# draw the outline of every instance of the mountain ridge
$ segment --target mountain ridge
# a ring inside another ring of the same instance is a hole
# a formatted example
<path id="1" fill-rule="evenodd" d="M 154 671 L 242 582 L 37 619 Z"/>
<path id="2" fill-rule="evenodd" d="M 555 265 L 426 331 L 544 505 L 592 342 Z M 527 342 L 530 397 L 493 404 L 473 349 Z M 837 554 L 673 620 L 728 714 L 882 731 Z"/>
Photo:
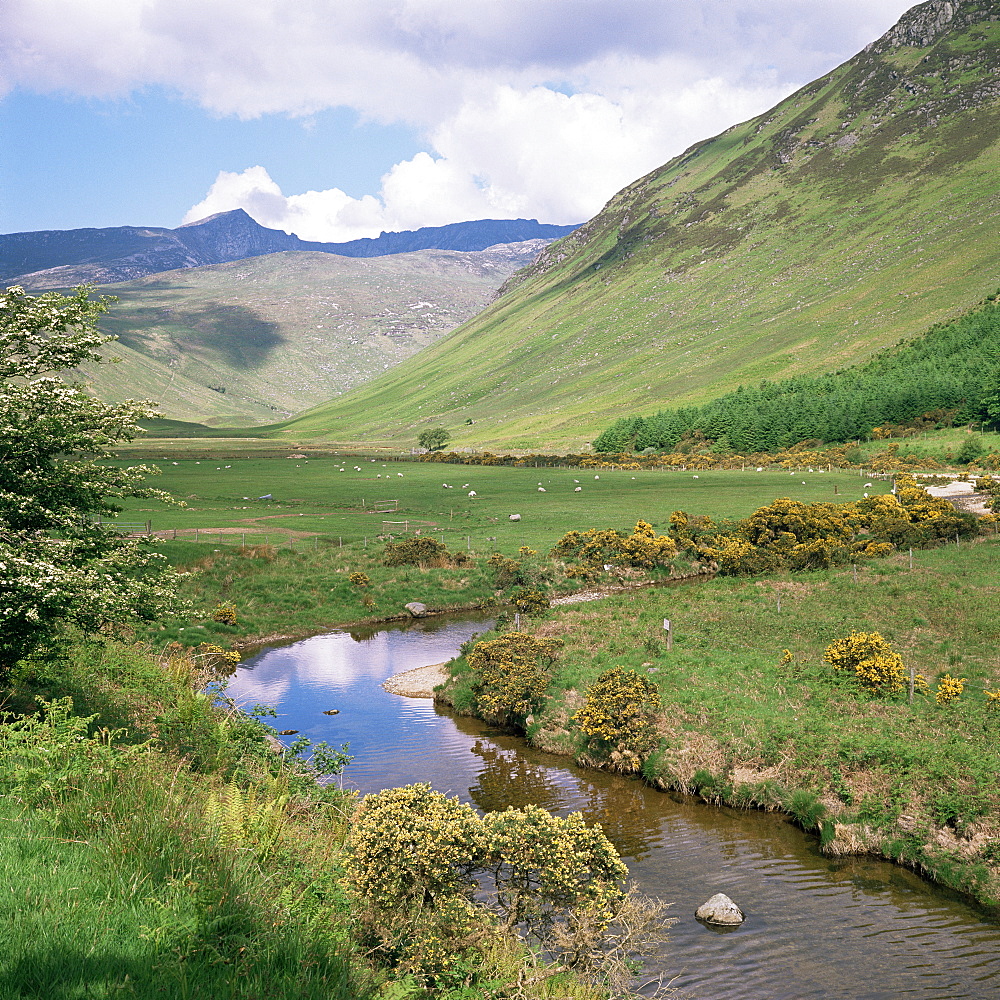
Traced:
<path id="1" fill-rule="evenodd" d="M 81 283 L 108 284 L 131 280 L 168 270 L 212 265 L 285 251 L 321 252 L 350 257 L 375 257 L 427 249 L 439 249 L 467 252 L 536 239 L 555 239 L 573 230 L 574 226 L 555 226 L 531 220 L 478 220 L 397 233 L 382 233 L 378 238 L 336 243 L 309 242 L 287 233 L 262 226 L 240 208 L 171 229 L 133 226 L 40 231 L 0 235 L 0 280 L 35 290 L 70 287 Z"/>

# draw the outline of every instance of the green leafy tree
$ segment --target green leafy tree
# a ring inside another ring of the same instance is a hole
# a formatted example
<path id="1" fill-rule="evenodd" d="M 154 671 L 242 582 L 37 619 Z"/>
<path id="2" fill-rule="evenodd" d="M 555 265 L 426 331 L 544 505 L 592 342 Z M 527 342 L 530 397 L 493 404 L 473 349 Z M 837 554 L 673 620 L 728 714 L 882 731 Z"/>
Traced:
<path id="1" fill-rule="evenodd" d="M 97 318 L 108 308 L 109 299 L 91 300 L 85 287 L 68 296 L 52 292 L 34 298 L 17 286 L 0 293 L 0 459 L 4 471 L 0 485 L 0 676 L 70 622 L 90 632 L 108 624 L 156 618 L 177 604 L 162 557 L 138 541 L 126 538 L 97 519 L 115 516 L 122 508 L 114 500 L 125 496 L 170 498 L 143 485 L 145 475 L 158 470 L 142 466 L 122 468 L 100 463 L 113 456 L 113 447 L 141 432 L 135 420 L 153 413 L 149 404 L 133 401 L 109 404 L 90 396 L 80 383 L 66 380 L 84 362 L 104 362 L 98 348 L 109 339 L 96 329 Z"/>
<path id="2" fill-rule="evenodd" d="M 435 451 L 443 449 L 451 439 L 450 432 L 442 427 L 424 429 L 418 436 L 418 442 L 420 446 L 431 451 Z"/>

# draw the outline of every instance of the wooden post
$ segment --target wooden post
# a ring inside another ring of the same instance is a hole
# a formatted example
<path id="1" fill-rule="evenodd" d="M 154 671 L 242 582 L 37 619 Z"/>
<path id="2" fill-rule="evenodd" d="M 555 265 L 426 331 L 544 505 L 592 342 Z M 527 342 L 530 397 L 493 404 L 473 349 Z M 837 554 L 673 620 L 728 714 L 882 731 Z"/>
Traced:
<path id="1" fill-rule="evenodd" d="M 908 701 L 912 706 L 915 684 L 915 667 L 911 664 L 909 668 L 909 694 Z"/>
<path id="2" fill-rule="evenodd" d="M 777 612 L 780 613 L 781 611 L 781 594 L 779 590 L 777 593 Z"/>
<path id="3" fill-rule="evenodd" d="M 666 633 L 666 637 L 667 649 L 668 651 L 672 649 L 672 631 L 670 619 L 663 619 L 663 627 Z"/>
<path id="4" fill-rule="evenodd" d="M 913 566 L 913 550 L 911 546 L 909 549 L 909 568 L 912 572 Z"/>
<path id="5" fill-rule="evenodd" d="M 853 577 L 854 583 L 857 583 L 857 568 L 856 563 L 852 565 L 853 573 Z"/>
<path id="6" fill-rule="evenodd" d="M 199 542 L 199 530 L 200 529 L 196 528 L 196 543 Z"/>

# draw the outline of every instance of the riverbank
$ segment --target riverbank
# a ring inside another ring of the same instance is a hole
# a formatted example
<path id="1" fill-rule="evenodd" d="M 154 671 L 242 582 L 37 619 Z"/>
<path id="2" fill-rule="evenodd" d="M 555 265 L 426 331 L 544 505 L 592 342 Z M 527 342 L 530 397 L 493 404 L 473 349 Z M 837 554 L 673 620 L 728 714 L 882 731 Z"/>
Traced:
<path id="1" fill-rule="evenodd" d="M 633 592 L 594 604 L 560 607 L 534 633 L 563 642 L 543 708 L 524 725 L 527 741 L 540 749 L 573 757 L 579 764 L 614 769 L 610 760 L 585 740 L 573 720 L 588 687 L 603 670 L 622 664 L 657 684 L 663 707 L 657 722 L 661 745 L 642 764 L 642 777 L 657 787 L 736 806 L 782 810 L 819 835 L 823 849 L 832 854 L 868 854 L 896 861 L 969 895 L 996 913 L 1000 902 L 1000 750 L 1000 712 L 987 694 L 1000 688 L 1000 627 L 995 612 L 1000 574 L 1000 546 L 994 538 L 914 553 L 912 570 L 907 552 L 861 567 L 761 579 L 717 579 L 701 587 Z M 853 629 L 881 632 L 929 684 L 929 692 L 885 698 L 871 697 L 822 661 L 824 648 Z M 441 700 L 475 714 L 469 666 L 459 658 Z M 965 679 L 960 697 L 941 704 L 934 692 L 945 675 Z M 667 650 L 662 625 L 664 617 L 672 621 L 673 647 Z"/>

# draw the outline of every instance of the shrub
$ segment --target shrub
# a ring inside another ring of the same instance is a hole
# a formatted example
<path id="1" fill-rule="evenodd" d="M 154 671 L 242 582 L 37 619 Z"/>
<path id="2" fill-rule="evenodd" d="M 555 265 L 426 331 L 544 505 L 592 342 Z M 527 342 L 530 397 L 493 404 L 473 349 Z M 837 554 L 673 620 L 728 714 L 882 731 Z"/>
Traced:
<path id="1" fill-rule="evenodd" d="M 837 640 L 825 649 L 824 658 L 837 671 L 853 672 L 862 687 L 874 693 L 894 694 L 904 688 L 904 670 L 902 658 L 878 632 L 864 632 L 852 631 L 847 637 Z"/>
<path id="2" fill-rule="evenodd" d="M 669 535 L 657 535 L 651 525 L 647 522 L 640 520 L 636 524 L 631 535 L 627 536 L 615 529 L 591 529 L 585 532 L 573 531 L 567 532 L 553 548 L 551 554 L 558 558 L 574 559 L 587 566 L 592 567 L 614 564 L 648 569 L 658 565 L 665 566 L 677 553 L 677 545 Z"/>
<path id="3" fill-rule="evenodd" d="M 613 845 L 598 827 L 587 827 L 580 812 L 561 819 L 536 806 L 493 813 L 481 819 L 471 807 L 420 784 L 367 795 L 356 812 L 348 838 L 347 885 L 362 942 L 388 964 L 419 977 L 430 987 L 456 970 L 473 968 L 488 940 L 495 940 L 497 923 L 510 934 L 518 934 L 565 965 L 592 971 L 595 957 L 609 953 L 602 938 L 616 918 L 635 917 L 635 897 L 623 887 L 627 871 Z M 486 884 L 491 892 L 478 892 Z"/>
<path id="4" fill-rule="evenodd" d="M 237 610 L 234 604 L 230 603 L 219 603 L 215 608 L 213 614 L 213 621 L 229 625 L 237 625 Z"/>
<path id="5" fill-rule="evenodd" d="M 522 565 L 520 561 L 508 557 L 499 552 L 493 552 L 486 563 L 494 570 L 494 584 L 499 588 L 504 588 L 512 584 L 524 584 Z"/>
<path id="6" fill-rule="evenodd" d="M 549 598 L 541 591 L 525 588 L 517 588 L 510 594 L 510 602 L 520 614 L 535 614 L 548 610 L 550 606 Z"/>
<path id="7" fill-rule="evenodd" d="M 964 690 L 966 678 L 953 678 L 950 673 L 946 673 L 939 683 L 935 695 L 935 700 L 937 704 L 942 705 L 948 704 L 960 697 Z"/>
<path id="8" fill-rule="evenodd" d="M 371 581 L 367 574 L 357 571 L 359 572 L 352 572 L 348 578 L 350 584 L 359 588 L 364 588 L 369 586 Z"/>
<path id="9" fill-rule="evenodd" d="M 487 718 L 497 722 L 522 724 L 525 718 L 540 706 L 551 677 L 550 667 L 559 644 L 558 640 L 541 639 L 522 631 L 511 631 L 498 638 L 479 642 L 467 657 L 468 665 L 479 675 L 473 683 L 479 709 Z"/>
<path id="10" fill-rule="evenodd" d="M 635 772 L 641 767 L 642 759 L 656 748 L 660 739 L 654 721 L 660 706 L 660 694 L 655 684 L 633 671 L 619 666 L 602 673 L 586 691 L 586 704 L 575 714 L 574 719 L 588 740 L 588 745 L 607 755 L 615 769 L 625 772 Z"/>
<path id="11" fill-rule="evenodd" d="M 422 536 L 415 536 L 395 542 L 391 541 L 386 543 L 382 561 L 384 566 L 415 565 L 425 565 L 444 566 L 449 560 L 449 554 L 445 544 L 433 538 Z"/>

